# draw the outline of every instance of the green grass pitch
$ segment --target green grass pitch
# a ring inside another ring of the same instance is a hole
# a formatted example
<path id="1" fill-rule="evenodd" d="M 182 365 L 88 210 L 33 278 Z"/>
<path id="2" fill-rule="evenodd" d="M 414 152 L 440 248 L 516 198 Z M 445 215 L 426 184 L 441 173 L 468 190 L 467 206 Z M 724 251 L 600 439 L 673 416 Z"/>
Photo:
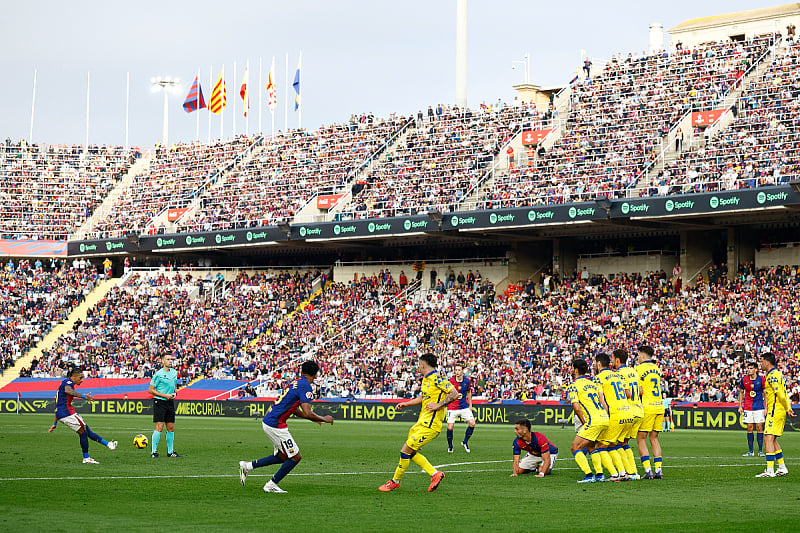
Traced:
<path id="1" fill-rule="evenodd" d="M 180 417 L 176 425 L 176 450 L 185 457 L 168 460 L 162 438 L 162 459 L 150 459 L 148 450 L 136 450 L 131 442 L 137 433 L 151 434 L 153 426 L 148 417 L 125 415 L 86 415 L 85 420 L 101 437 L 121 443 L 115 452 L 90 441 L 90 454 L 100 465 L 83 465 L 77 436 L 62 425 L 52 434 L 46 434 L 52 415 L 0 415 L 0 531 L 314 531 L 383 531 L 582 531 L 796 531 L 800 508 L 800 434 L 788 433 L 781 440 L 791 475 L 774 479 L 754 479 L 764 466 L 764 458 L 741 456 L 746 447 L 745 432 L 688 430 L 662 434 L 666 480 L 577 485 L 581 475 L 570 454 L 571 428 L 540 428 L 561 450 L 555 473 L 541 480 L 530 475 L 510 478 L 513 426 L 479 425 L 472 439 L 470 455 L 457 445 L 454 454 L 447 454 L 444 432 L 422 452 L 447 474 L 436 493 L 427 493 L 429 478 L 412 463 L 398 490 L 385 494 L 376 489 L 392 475 L 410 424 L 383 422 L 343 422 L 321 426 L 293 418 L 289 427 L 300 446 L 304 460 L 281 485 L 289 494 L 264 494 L 262 487 L 278 466 L 254 470 L 243 488 L 238 481 L 238 461 L 255 459 L 272 453 L 258 419 Z M 458 443 L 466 426 L 458 423 L 455 435 Z"/>

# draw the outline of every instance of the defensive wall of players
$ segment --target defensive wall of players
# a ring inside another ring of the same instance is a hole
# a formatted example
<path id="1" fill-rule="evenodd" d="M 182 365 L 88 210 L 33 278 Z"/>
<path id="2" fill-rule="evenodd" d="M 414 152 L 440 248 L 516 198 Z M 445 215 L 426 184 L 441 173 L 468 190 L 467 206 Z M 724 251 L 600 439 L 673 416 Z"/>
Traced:
<path id="1" fill-rule="evenodd" d="M 487 405 L 476 404 L 472 407 L 477 423 L 512 424 L 520 418 L 527 418 L 535 425 L 554 426 L 573 425 L 572 406 L 557 404 L 548 405 L 510 404 Z M 338 420 L 415 422 L 419 415 L 419 407 L 397 411 L 393 402 L 337 402 L 319 401 L 314 403 L 314 411 L 321 416 L 331 415 Z M 674 426 L 679 429 L 739 430 L 745 427 L 735 406 L 694 406 L 689 404 L 672 408 Z M 176 415 L 181 416 L 214 417 L 241 417 L 262 418 L 273 402 L 260 400 L 240 401 L 176 400 Z M 92 403 L 82 402 L 75 407 L 78 412 L 84 414 L 131 414 L 152 416 L 152 401 L 136 399 L 99 399 Z M 52 413 L 55 408 L 54 399 L 0 399 L 0 413 Z M 800 429 L 794 427 L 795 421 L 787 418 L 785 430 L 792 431 Z"/>

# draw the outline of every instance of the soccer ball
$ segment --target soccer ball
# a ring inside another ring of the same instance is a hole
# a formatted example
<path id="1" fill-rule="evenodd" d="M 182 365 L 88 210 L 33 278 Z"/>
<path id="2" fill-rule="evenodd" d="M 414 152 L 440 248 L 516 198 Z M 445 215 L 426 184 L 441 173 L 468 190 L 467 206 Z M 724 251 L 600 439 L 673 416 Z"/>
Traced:
<path id="1" fill-rule="evenodd" d="M 139 434 L 134 438 L 133 443 L 135 447 L 139 449 L 143 449 L 147 447 L 148 443 L 148 439 L 145 435 L 141 434 Z"/>

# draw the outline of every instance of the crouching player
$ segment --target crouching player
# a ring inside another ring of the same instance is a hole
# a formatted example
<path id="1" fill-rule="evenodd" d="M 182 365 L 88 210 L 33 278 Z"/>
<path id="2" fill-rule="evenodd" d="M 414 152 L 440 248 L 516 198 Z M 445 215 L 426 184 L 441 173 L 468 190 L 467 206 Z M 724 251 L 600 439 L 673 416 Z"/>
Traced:
<path id="1" fill-rule="evenodd" d="M 558 448 L 549 441 L 543 434 L 531 431 L 531 422 L 527 419 L 520 419 L 515 424 L 514 430 L 516 437 L 513 443 L 513 468 L 512 477 L 536 471 L 536 477 L 542 477 L 552 473 L 558 454 Z M 527 452 L 524 458 L 520 458 L 522 449 Z"/>
<path id="2" fill-rule="evenodd" d="M 581 421 L 581 426 L 572 444 L 571 449 L 576 462 L 586 476 L 577 483 L 592 483 L 598 480 L 602 480 L 602 467 L 599 452 L 595 448 L 598 438 L 607 428 L 609 424 L 609 417 L 602 389 L 588 377 L 589 367 L 585 360 L 577 358 L 572 361 L 572 373 L 574 381 L 567 390 L 575 415 Z M 587 457 L 591 453 L 598 479 L 593 476 Z"/>

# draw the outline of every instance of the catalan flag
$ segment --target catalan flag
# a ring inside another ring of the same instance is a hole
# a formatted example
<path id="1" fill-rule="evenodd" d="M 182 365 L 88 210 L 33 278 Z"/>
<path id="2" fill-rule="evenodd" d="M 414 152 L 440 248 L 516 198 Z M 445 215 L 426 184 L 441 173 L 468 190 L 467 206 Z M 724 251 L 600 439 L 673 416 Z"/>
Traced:
<path id="1" fill-rule="evenodd" d="M 276 88 L 274 83 L 275 75 L 275 57 L 273 56 L 272 64 L 269 72 L 267 84 L 266 88 L 268 95 L 268 106 L 270 111 L 274 113 L 277 103 L 277 93 Z"/>
<path id="2" fill-rule="evenodd" d="M 209 111 L 216 114 L 220 113 L 225 108 L 227 103 L 226 90 L 224 79 L 224 66 L 218 80 L 214 86 L 209 103 Z"/>
<path id="3" fill-rule="evenodd" d="M 295 75 L 294 80 L 292 85 L 296 93 L 295 104 L 294 111 L 298 110 L 301 104 L 300 74 L 301 66 L 301 61 L 302 57 L 301 55 L 298 61 L 298 66 Z"/>
<path id="4" fill-rule="evenodd" d="M 240 87 L 240 96 L 244 103 L 244 116 L 247 117 L 248 107 L 249 109 L 248 88 L 248 72 L 249 68 L 246 68 L 245 71 L 242 83 Z"/>
<path id="5" fill-rule="evenodd" d="M 188 114 L 199 109 L 207 108 L 203 95 L 202 90 L 197 77 L 196 77 L 184 102 L 183 107 Z"/>

